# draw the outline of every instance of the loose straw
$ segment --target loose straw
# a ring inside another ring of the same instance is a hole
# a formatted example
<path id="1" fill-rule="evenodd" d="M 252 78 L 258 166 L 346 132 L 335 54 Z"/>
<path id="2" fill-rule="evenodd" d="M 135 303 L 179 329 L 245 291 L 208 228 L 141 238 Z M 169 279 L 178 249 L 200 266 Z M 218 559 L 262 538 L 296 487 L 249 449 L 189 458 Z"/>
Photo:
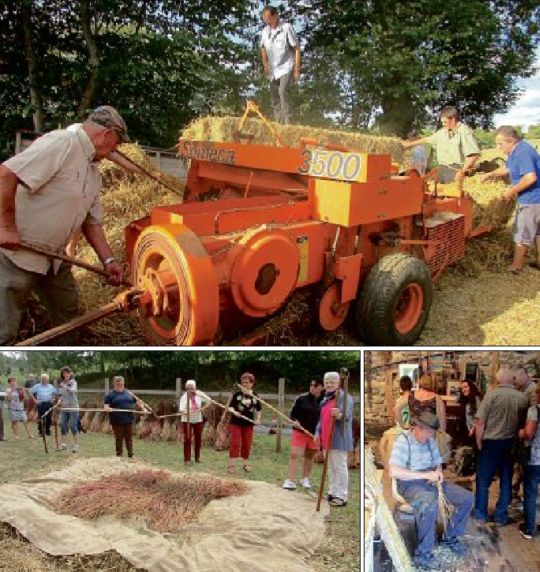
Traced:
<path id="1" fill-rule="evenodd" d="M 448 525 L 456 509 L 448 500 L 445 495 L 443 489 L 441 481 L 437 481 L 436 484 L 438 492 L 438 508 L 439 520 L 443 528 L 445 534 L 446 534 Z"/>
<path id="2" fill-rule="evenodd" d="M 289 423 L 295 427 L 311 437 L 311 438 L 315 440 L 315 436 L 310 432 L 299 424 L 291 419 L 276 408 L 257 396 L 253 395 L 253 393 L 247 390 L 240 385 L 236 384 L 242 391 L 243 393 L 255 398 L 264 405 L 286 420 Z"/>

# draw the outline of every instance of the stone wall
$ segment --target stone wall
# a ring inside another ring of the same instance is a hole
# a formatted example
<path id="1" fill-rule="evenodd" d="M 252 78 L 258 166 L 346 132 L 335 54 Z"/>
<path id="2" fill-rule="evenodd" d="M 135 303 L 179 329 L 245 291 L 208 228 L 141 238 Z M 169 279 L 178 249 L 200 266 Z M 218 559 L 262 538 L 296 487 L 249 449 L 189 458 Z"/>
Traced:
<path id="1" fill-rule="evenodd" d="M 430 355 L 440 355 L 442 351 L 406 351 L 376 351 L 366 352 L 365 375 L 365 420 L 366 426 L 378 427 L 383 426 L 388 427 L 394 423 L 388 407 L 389 397 L 387 393 L 390 389 L 394 403 L 399 395 L 399 365 L 395 362 L 404 362 L 417 363 L 420 358 Z M 526 365 L 531 376 L 537 376 L 540 371 L 540 352 L 528 351 L 499 351 L 499 366 Z M 486 378 L 491 382 L 492 372 L 492 351 L 460 351 L 455 353 L 456 358 L 478 363 Z M 392 376 L 391 385 L 386 384 L 390 375 Z M 386 364 L 396 364 L 387 367 Z M 367 374 L 371 369 L 371 375 Z"/>

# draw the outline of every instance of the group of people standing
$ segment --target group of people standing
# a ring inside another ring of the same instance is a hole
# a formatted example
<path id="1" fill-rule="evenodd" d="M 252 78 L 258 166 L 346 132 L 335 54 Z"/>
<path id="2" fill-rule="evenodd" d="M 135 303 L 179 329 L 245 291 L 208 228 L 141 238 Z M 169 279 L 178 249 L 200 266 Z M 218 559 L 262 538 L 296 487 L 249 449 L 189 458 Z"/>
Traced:
<path id="1" fill-rule="evenodd" d="M 349 395 L 344 407 L 345 393 L 340 390 L 340 375 L 336 372 L 326 372 L 322 381 L 314 378 L 310 383 L 309 390 L 296 398 L 289 416 L 294 423 L 291 436 L 291 449 L 287 477 L 283 484 L 284 489 L 292 490 L 296 488 L 296 476 L 298 461 L 303 460 L 300 486 L 310 490 L 314 455 L 321 450 L 328 454 L 328 469 L 329 481 L 327 499 L 334 506 L 346 506 L 348 494 L 348 452 L 353 450 L 352 424 L 353 412 L 353 400 Z M 71 369 L 66 366 L 61 369 L 58 387 L 51 385 L 48 374 L 42 374 L 39 382 L 28 389 L 18 387 L 16 377 L 10 377 L 6 397 L 14 434 L 18 438 L 16 423 L 23 423 L 27 433 L 31 437 L 24 405 L 25 391 L 38 410 L 38 430 L 43 437 L 50 435 L 53 411 L 59 407 L 62 440 L 58 450 L 67 450 L 66 437 L 70 430 L 73 437 L 72 452 L 79 449 L 79 407 L 77 382 Z M 240 376 L 240 388 L 233 392 L 224 408 L 230 415 L 228 430 L 230 438 L 228 472 L 235 475 L 239 464 L 246 473 L 253 471 L 249 461 L 253 442 L 254 427 L 261 424 L 262 403 L 254 388 L 256 380 L 252 373 L 246 372 Z M 136 409 L 144 413 L 151 413 L 150 408 L 126 387 L 123 376 L 113 376 L 113 389 L 104 397 L 103 410 L 109 413 L 110 422 L 115 438 L 115 452 L 120 458 L 126 448 L 128 458 L 134 457 L 133 432 Z M 185 465 L 191 464 L 192 452 L 196 463 L 200 463 L 205 409 L 209 403 L 209 398 L 197 389 L 196 380 L 190 379 L 185 384 L 185 391 L 180 397 L 178 410 L 179 428 L 183 435 L 183 456 Z"/>
<path id="2" fill-rule="evenodd" d="M 57 387 L 50 383 L 49 375 L 45 373 L 41 374 L 39 382 L 27 387 L 20 387 L 15 376 L 8 377 L 8 386 L 6 392 L 0 392 L 0 410 L 4 398 L 7 402 L 7 409 L 15 440 L 19 440 L 18 424 L 22 424 L 29 438 L 35 438 L 28 426 L 28 418 L 25 408 L 25 397 L 28 396 L 29 404 L 37 406 L 38 420 L 38 435 L 43 436 L 49 436 L 51 429 L 53 410 L 61 404 L 66 408 L 78 409 L 77 390 L 77 383 L 70 367 L 64 366 L 60 372 L 60 379 Z M 74 442 L 72 452 L 78 451 L 79 416 L 77 411 L 60 411 L 59 423 L 61 428 L 62 442 L 58 449 L 67 450 L 65 439 L 70 429 L 72 433 Z M 0 415 L 0 440 L 5 440 L 3 432 L 3 420 Z"/>
<path id="3" fill-rule="evenodd" d="M 474 445 L 477 455 L 475 495 L 461 487 L 445 482 L 442 469 L 444 461 L 435 438 L 436 432 L 446 424 L 444 408 L 437 405 L 440 397 L 424 388 L 413 392 L 411 379 L 405 376 L 399 381 L 404 395 L 398 402 L 394 411 L 399 429 L 389 461 L 389 474 L 397 480 L 398 491 L 412 507 L 415 517 L 418 539 L 414 557 L 417 566 L 427 569 L 436 569 L 439 564 L 433 552 L 436 540 L 436 525 L 438 513 L 438 493 L 432 483 L 440 482 L 447 499 L 456 509 L 441 543 L 462 556 L 468 550 L 460 539 L 464 535 L 470 513 L 479 524 L 488 522 L 489 489 L 496 475 L 500 475 L 498 497 L 491 521 L 498 526 L 509 525 L 508 508 L 512 499 L 512 477 L 515 464 L 520 464 L 523 480 L 523 506 L 524 522 L 518 526 L 523 539 L 531 539 L 536 530 L 536 503 L 540 481 L 540 439 L 538 401 L 540 397 L 540 388 L 530 378 L 524 367 L 502 367 L 497 374 L 497 385 L 487 391 L 481 400 L 479 388 L 472 382 L 463 380 L 458 401 L 462 407 L 462 422 L 466 429 L 466 435 Z M 516 455 L 519 449 L 524 449 L 526 454 Z"/>

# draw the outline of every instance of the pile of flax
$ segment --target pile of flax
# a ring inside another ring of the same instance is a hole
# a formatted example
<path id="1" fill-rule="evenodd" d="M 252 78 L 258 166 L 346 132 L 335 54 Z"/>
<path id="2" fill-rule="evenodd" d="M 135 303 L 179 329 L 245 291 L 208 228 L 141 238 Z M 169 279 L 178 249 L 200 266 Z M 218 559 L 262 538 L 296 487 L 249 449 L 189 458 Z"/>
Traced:
<path id="1" fill-rule="evenodd" d="M 144 469 L 134 473 L 126 472 L 102 478 L 99 480 L 77 485 L 63 491 L 51 503 L 51 508 L 57 512 L 91 520 L 104 516 L 111 516 L 122 520 L 133 518 L 143 521 L 151 529 L 161 533 L 177 531 L 184 525 L 194 520 L 211 500 L 244 494 L 247 490 L 247 485 L 242 482 L 225 480 L 209 475 L 173 476 L 166 471 Z"/>

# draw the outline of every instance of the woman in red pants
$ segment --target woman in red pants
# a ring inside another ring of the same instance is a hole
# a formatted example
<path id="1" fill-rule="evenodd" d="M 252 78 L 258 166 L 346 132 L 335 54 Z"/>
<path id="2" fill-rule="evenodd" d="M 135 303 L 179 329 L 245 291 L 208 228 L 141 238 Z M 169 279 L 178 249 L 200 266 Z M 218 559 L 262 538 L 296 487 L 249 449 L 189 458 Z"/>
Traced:
<path id="1" fill-rule="evenodd" d="M 261 418 L 261 405 L 256 393 L 252 391 L 255 381 L 254 375 L 246 372 L 242 374 L 240 382 L 244 391 L 240 390 L 236 391 L 231 397 L 229 404 L 229 409 L 232 414 L 230 425 L 230 434 L 229 465 L 228 470 L 230 474 L 235 472 L 238 459 L 242 459 L 243 470 L 247 472 L 251 472 L 251 468 L 248 462 L 253 438 L 253 424 L 260 424 Z M 253 423 L 238 416 L 241 415 L 246 418 L 253 420 Z"/>

